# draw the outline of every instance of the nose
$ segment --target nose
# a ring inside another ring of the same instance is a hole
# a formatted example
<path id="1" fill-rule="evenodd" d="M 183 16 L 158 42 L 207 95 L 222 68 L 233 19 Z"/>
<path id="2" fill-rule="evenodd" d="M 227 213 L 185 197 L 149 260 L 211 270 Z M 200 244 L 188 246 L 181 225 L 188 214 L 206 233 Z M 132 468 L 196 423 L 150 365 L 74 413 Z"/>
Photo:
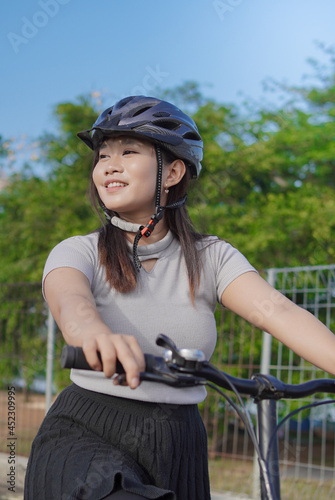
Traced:
<path id="1" fill-rule="evenodd" d="M 115 158 L 110 158 L 110 159 L 105 167 L 105 176 L 110 175 L 115 172 L 122 172 L 123 170 L 123 166 L 121 161 Z"/>

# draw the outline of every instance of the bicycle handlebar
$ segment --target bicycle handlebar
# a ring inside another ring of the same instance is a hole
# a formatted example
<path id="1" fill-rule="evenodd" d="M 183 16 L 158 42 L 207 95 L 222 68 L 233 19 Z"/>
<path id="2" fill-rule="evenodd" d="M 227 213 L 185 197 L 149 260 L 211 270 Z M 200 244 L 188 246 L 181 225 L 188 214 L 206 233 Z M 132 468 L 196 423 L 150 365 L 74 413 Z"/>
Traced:
<path id="1" fill-rule="evenodd" d="M 65 345 L 62 351 L 61 358 L 61 364 L 62 368 L 73 368 L 85 370 L 93 370 L 88 363 L 81 347 L 77 347 L 69 345 Z M 154 356 L 145 353 L 146 370 L 151 371 L 154 360 Z M 121 363 L 117 359 L 116 364 L 116 373 L 121 374 L 126 373 Z M 98 357 L 100 362 L 102 363 L 101 354 L 98 352 Z"/>
<path id="2" fill-rule="evenodd" d="M 240 394 L 252 396 L 256 402 L 265 399 L 284 399 L 302 398 L 318 392 L 335 393 L 335 379 L 318 379 L 299 384 L 287 384 L 270 375 L 258 374 L 253 375 L 251 379 L 240 379 L 227 374 L 217 369 L 206 359 L 201 351 L 186 349 L 178 349 L 168 337 L 162 334 L 157 337 L 156 344 L 166 348 L 164 357 L 158 357 L 145 353 L 146 371 L 140 374 L 140 380 L 163 383 L 175 387 L 187 387 L 205 384 L 211 382 L 224 389 L 232 390 L 232 385 Z M 67 345 L 62 349 L 61 364 L 63 368 L 92 369 L 88 363 L 81 348 Z M 121 380 L 125 379 L 123 366 L 117 361 L 116 373 L 120 374 Z"/>

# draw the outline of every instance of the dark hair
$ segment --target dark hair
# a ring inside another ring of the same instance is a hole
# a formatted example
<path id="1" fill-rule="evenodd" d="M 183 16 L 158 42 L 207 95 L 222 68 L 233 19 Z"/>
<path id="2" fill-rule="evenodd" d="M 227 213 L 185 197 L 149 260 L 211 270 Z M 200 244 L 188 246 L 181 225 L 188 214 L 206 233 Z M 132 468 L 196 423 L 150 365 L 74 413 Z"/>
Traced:
<path id="1" fill-rule="evenodd" d="M 91 175 L 90 195 L 91 201 L 104 225 L 99 230 L 98 250 L 100 262 L 106 269 L 106 275 L 108 283 L 117 291 L 123 293 L 129 292 L 135 289 L 137 282 L 137 272 L 132 262 L 125 234 L 123 230 L 104 220 L 100 208 L 100 198 Z M 195 243 L 206 236 L 195 231 L 187 210 L 184 204 L 180 209 L 166 209 L 164 215 L 167 226 L 179 242 L 185 259 L 188 275 L 192 302 L 194 301 L 195 293 L 200 281 L 201 265 L 200 254 Z M 185 196 L 191 175 L 188 166 L 182 179 L 177 185 L 170 187 L 167 199 L 168 206 Z M 170 152 L 161 147 L 163 164 L 171 164 L 176 158 Z M 99 156 L 99 150 L 95 150 L 92 172 L 98 162 Z M 112 216 L 118 214 L 112 211 L 107 212 Z"/>

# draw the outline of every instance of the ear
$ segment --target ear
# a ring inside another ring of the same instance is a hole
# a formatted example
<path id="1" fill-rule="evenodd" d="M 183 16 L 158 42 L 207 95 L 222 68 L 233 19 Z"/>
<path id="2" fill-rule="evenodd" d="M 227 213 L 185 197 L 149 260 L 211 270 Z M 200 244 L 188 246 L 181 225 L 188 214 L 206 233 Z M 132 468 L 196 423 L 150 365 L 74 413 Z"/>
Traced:
<path id="1" fill-rule="evenodd" d="M 186 168 L 185 164 L 182 160 L 178 159 L 166 166 L 165 171 L 163 175 L 163 185 L 169 188 L 170 187 L 175 185 L 179 183 L 184 176 L 186 172 Z"/>

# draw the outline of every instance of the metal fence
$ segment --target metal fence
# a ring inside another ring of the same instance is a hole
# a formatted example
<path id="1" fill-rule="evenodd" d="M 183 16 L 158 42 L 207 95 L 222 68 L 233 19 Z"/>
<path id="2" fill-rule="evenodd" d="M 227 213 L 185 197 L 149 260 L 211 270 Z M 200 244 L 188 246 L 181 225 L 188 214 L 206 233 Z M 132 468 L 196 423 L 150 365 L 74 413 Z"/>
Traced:
<path id="1" fill-rule="evenodd" d="M 5 400 L 8 385 L 14 385 L 17 392 L 18 454 L 28 455 L 32 438 L 36 433 L 45 413 L 57 391 L 68 384 L 68 373 L 59 369 L 58 361 L 63 343 L 59 330 L 54 330 L 48 310 L 41 296 L 39 284 L 0 285 L 0 370 L 1 398 Z M 316 485 L 315 498 L 334 498 L 335 448 L 334 444 L 335 408 L 328 409 L 311 412 L 304 411 L 285 424 L 279 436 L 281 460 L 281 473 L 287 493 L 283 498 L 295 498 L 300 487 L 298 498 L 313 498 L 311 485 Z M 327 375 L 301 359 L 281 344 L 231 312 L 220 307 L 216 311 L 218 342 L 212 361 L 220 368 L 236 376 L 249 378 L 254 372 L 267 371 L 286 382 L 295 383 Z M 212 476 L 217 488 L 254 495 L 254 451 L 250 440 L 239 419 L 223 399 L 210 390 L 207 399 L 200 407 L 208 433 Z M 290 299 L 314 314 L 333 331 L 335 330 L 335 265 L 267 270 L 268 281 Z M 278 404 L 280 418 L 307 401 L 289 401 Z M 1 432 L 5 429 L 6 405 L 1 404 L 0 416 Z M 1 435 L 0 451 L 5 451 L 7 435 Z M 247 400 L 247 405 L 254 418 L 254 404 Z"/>
<path id="2" fill-rule="evenodd" d="M 326 405 L 313 410 L 309 413 L 300 413 L 292 426 L 292 421 L 286 423 L 283 432 L 283 441 L 288 444 L 284 447 L 282 459 L 283 474 L 287 476 L 304 477 L 309 481 L 313 479 L 323 483 L 329 482 L 333 485 L 331 499 L 335 493 L 334 483 L 335 477 L 335 448 L 334 444 L 335 428 L 335 405 Z M 268 275 L 270 283 L 293 301 L 309 311 L 322 321 L 330 329 L 335 332 L 335 265 L 329 266 L 303 267 L 280 269 L 270 269 Z M 308 379 L 327 378 L 328 375 L 298 357 L 278 342 L 274 342 L 268 361 L 269 371 L 277 377 L 289 383 L 299 383 Z M 304 402 L 291 400 L 286 402 L 283 410 L 285 414 L 293 410 Z M 317 399 L 317 395 L 304 403 Z"/>
<path id="3" fill-rule="evenodd" d="M 279 434 L 279 442 L 283 498 L 311 499 L 334 498 L 335 492 L 335 405 L 328 405 L 313 411 L 307 410 L 297 414 L 284 425 Z M 213 362 L 220 368 L 236 376 L 248 377 L 255 372 L 269 373 L 288 383 L 297 383 L 316 378 L 328 378 L 327 374 L 302 359 L 269 335 L 256 329 L 240 318 L 223 308 L 218 313 L 218 343 Z M 211 457 L 216 458 L 218 463 L 216 473 L 220 476 L 222 487 L 231 491 L 243 493 L 255 498 L 259 498 L 255 492 L 255 468 L 253 448 L 246 431 L 238 418 L 217 393 L 209 393 L 203 408 L 203 415 L 209 436 L 209 452 Z M 333 331 L 335 331 L 335 265 L 329 266 L 303 267 L 267 270 L 267 278 L 272 286 L 317 317 Z M 316 396 L 303 400 L 291 400 L 278 403 L 279 420 L 297 408 L 314 401 Z M 249 399 L 245 402 L 255 420 L 255 407 Z M 264 313 L 270 313 L 269 305 L 264 304 Z"/>

